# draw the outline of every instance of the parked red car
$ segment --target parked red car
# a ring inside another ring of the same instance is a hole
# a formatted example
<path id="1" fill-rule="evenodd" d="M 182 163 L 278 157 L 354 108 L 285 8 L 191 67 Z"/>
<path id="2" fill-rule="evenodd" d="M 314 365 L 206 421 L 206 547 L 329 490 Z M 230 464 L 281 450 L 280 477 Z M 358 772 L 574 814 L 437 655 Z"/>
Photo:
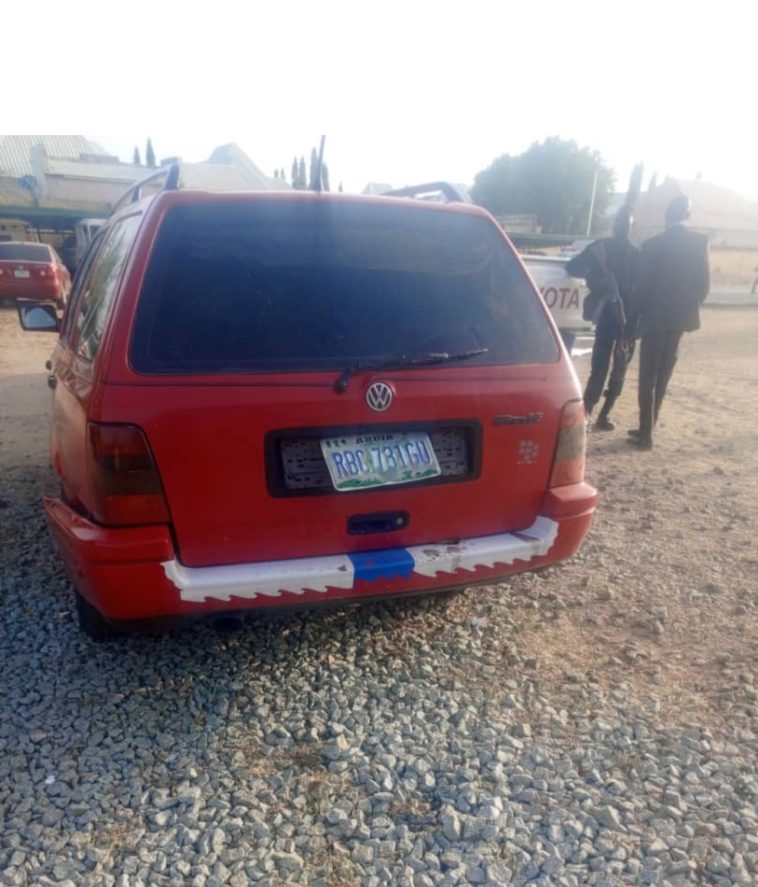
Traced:
<path id="1" fill-rule="evenodd" d="M 71 278 L 69 272 L 53 248 L 46 244 L 9 241 L 0 243 L 0 299 L 23 299 L 41 301 L 52 301 L 61 308 L 65 306 L 71 287 Z"/>
<path id="2" fill-rule="evenodd" d="M 169 171 L 166 189 L 144 201 L 138 185 L 101 230 L 80 267 L 54 355 L 52 459 L 63 493 L 44 502 L 50 527 L 76 590 L 80 624 L 94 638 L 144 620 L 237 612 L 254 608 L 430 591 L 497 581 L 511 573 L 544 567 L 576 553 L 588 529 L 597 494 L 584 480 L 584 414 L 576 376 L 548 312 L 506 237 L 486 211 L 467 205 L 301 192 L 209 193 L 176 189 L 177 173 Z M 21 311 L 25 328 L 58 328 L 53 311 L 29 306 Z"/>

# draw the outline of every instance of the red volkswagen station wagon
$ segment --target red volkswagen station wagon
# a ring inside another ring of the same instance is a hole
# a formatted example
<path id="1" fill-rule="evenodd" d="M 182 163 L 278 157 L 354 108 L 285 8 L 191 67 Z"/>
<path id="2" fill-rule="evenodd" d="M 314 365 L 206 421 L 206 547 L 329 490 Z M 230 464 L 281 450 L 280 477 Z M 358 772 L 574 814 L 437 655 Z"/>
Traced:
<path id="1" fill-rule="evenodd" d="M 76 277 L 70 303 L 60 325 L 52 308 L 28 305 L 20 310 L 25 329 L 60 329 L 50 379 L 53 390 L 52 459 L 62 492 L 44 503 L 49 525 L 75 589 L 81 627 L 96 639 L 151 619 L 238 614 L 246 609 L 432 591 L 497 581 L 510 574 L 551 565 L 576 553 L 589 527 L 597 493 L 584 482 L 584 417 L 578 382 L 555 326 L 507 238 L 486 212 L 471 205 L 305 192 L 211 193 L 178 189 L 178 169 L 170 168 L 162 192 L 143 200 L 139 184 L 129 192 L 94 241 Z"/>

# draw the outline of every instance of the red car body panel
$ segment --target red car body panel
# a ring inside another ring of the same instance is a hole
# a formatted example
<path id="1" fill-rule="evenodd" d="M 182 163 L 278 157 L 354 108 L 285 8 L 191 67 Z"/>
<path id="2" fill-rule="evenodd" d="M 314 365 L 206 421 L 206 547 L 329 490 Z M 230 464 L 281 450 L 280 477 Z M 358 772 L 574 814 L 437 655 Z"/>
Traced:
<path id="1" fill-rule="evenodd" d="M 87 419 L 94 406 L 95 394 L 97 390 L 93 365 L 74 354 L 70 349 L 59 343 L 53 354 L 52 365 L 57 382 L 54 390 L 51 435 L 51 455 L 53 468 L 59 478 L 66 501 L 79 507 L 90 501 L 90 485 L 87 467 Z"/>
<path id="2" fill-rule="evenodd" d="M 333 390 L 335 374 L 312 374 L 308 383 L 280 386 L 260 380 L 255 384 L 130 386 L 103 385 L 92 420 L 118 423 L 127 414 L 147 435 L 171 509 L 172 521 L 182 562 L 194 566 L 276 559 L 292 556 L 292 534 L 296 534 L 302 557 L 355 549 L 416 544 L 430 540 L 484 535 L 529 526 L 536 516 L 549 479 L 561 406 L 575 394 L 569 384 L 551 367 L 439 369 L 433 377 L 428 371 L 355 374 L 347 393 L 338 397 Z M 367 431 L 377 425 L 375 416 L 364 403 L 366 386 L 377 379 L 390 383 L 397 393 L 392 407 L 383 415 L 379 427 L 429 421 L 472 419 L 481 430 L 483 457 L 478 477 L 470 481 L 415 488 L 401 487 L 291 499 L 272 497 L 267 489 L 265 439 L 268 430 L 304 427 L 361 425 Z M 408 528 L 385 535 L 349 536 L 345 526 L 350 515 L 376 511 L 406 510 L 412 515 Z M 523 414 L 539 410 L 545 418 L 525 431 L 523 426 L 494 425 L 498 414 Z M 519 464 L 519 446 L 527 438 L 539 449 L 534 461 Z"/>
<path id="3" fill-rule="evenodd" d="M 156 235 L 169 209 L 181 204 L 335 200 L 334 194 L 209 194 L 174 191 L 162 193 L 147 206 L 128 207 L 121 215 L 144 210 L 144 218 L 124 270 L 96 359 L 91 364 L 69 348 L 68 337 L 75 318 L 69 310 L 52 363 L 58 383 L 54 392 L 52 459 L 63 488 L 63 499 L 46 499 L 47 520 L 75 587 L 107 618 L 122 621 L 336 599 L 357 598 L 478 583 L 560 561 L 577 551 L 589 526 L 597 494 L 583 482 L 549 489 L 562 407 L 580 396 L 576 375 L 547 311 L 541 307 L 558 343 L 558 358 L 554 363 L 516 366 L 455 366 L 354 373 L 345 394 L 334 393 L 335 371 L 176 376 L 139 374 L 130 365 L 129 350 L 141 288 Z M 469 423 L 479 436 L 481 457 L 475 477 L 437 485 L 398 486 L 358 492 L 292 497 L 273 494 L 267 472 L 267 435 L 273 430 L 398 426 L 444 421 Z M 182 565 L 200 582 L 209 568 L 276 563 L 292 559 L 318 559 L 481 539 L 519 533 L 544 517 L 555 524 L 549 550 L 507 563 L 480 564 L 437 574 L 374 575 L 356 568 L 352 584 L 311 589 L 304 585 L 283 601 L 280 595 L 234 595 L 190 601 L 171 577 L 167 564 Z M 90 519 L 92 492 L 87 450 L 87 422 L 132 424 L 144 431 L 160 476 L 171 516 L 171 524 L 117 528 L 100 526 Z M 352 514 L 398 510 L 411 514 L 407 527 L 391 532 L 351 536 L 346 523 Z M 367 386 L 378 379 L 391 385 L 397 396 L 387 413 L 371 413 L 363 399 Z M 462 204 L 420 208 L 418 201 L 406 200 L 409 211 L 462 213 L 490 218 L 485 211 Z M 387 198 L 340 198 L 353 203 L 387 202 Z M 507 420 L 527 415 L 538 416 L 527 425 Z"/>

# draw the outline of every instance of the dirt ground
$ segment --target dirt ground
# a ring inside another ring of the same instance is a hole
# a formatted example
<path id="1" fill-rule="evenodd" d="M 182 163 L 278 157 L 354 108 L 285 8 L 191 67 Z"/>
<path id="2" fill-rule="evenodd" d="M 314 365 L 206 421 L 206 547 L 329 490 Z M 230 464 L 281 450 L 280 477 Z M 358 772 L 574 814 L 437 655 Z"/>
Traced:
<path id="1" fill-rule="evenodd" d="M 55 488 L 53 476 L 48 467 L 48 410 L 51 392 L 46 383 L 47 373 L 44 364 L 51 354 L 55 343 L 56 335 L 25 332 L 21 329 L 15 309 L 0 306 L 0 501 L 36 498 Z"/>
<path id="2" fill-rule="evenodd" d="M 706 721 L 718 730 L 719 720 L 756 701 L 752 673 L 758 658 L 758 383 L 758 310 L 704 310 L 702 331 L 685 337 L 652 452 L 638 452 L 628 447 L 625 430 L 636 425 L 636 359 L 631 369 L 628 387 L 616 410 L 617 432 L 590 434 L 588 477 L 600 490 L 600 507 L 585 547 L 571 562 L 539 575 L 516 578 L 525 591 L 521 640 L 539 656 L 542 679 L 588 678 L 612 688 L 617 681 L 634 681 L 681 723 Z M 0 527 L 6 503 L 35 500 L 56 486 L 47 464 L 47 411 L 49 399 L 44 363 L 53 348 L 54 336 L 21 332 L 13 309 L 0 309 Z M 470 594 L 461 603 L 461 618 L 479 605 Z M 576 365 L 582 380 L 587 373 L 587 356 Z M 0 544 L 11 544 L 7 534 L 0 532 Z M 535 605 L 536 598 L 546 599 L 549 606 Z"/>
<path id="3" fill-rule="evenodd" d="M 591 432 L 588 453 L 588 478 L 600 491 L 600 504 L 589 538 L 578 556 L 560 569 L 561 598 L 570 607 L 574 595 L 577 614 L 535 628 L 533 640 L 545 662 L 560 674 L 573 669 L 609 686 L 631 679 L 645 686 L 674 719 L 715 725 L 746 701 L 754 703 L 753 674 L 758 657 L 758 408 L 758 310 L 703 310 L 701 331 L 684 336 L 679 359 L 661 415 L 652 452 L 641 452 L 628 447 L 626 429 L 636 427 L 637 358 L 633 362 L 624 394 L 615 411 L 616 433 Z M 589 363 L 585 357 L 576 368 L 584 381 Z"/>

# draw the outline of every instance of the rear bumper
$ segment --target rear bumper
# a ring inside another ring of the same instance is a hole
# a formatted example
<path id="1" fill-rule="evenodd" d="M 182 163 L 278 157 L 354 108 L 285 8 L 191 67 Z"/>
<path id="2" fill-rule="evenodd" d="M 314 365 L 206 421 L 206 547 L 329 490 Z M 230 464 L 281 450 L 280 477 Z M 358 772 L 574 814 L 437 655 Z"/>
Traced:
<path id="1" fill-rule="evenodd" d="M 74 586 L 106 617 L 118 622 L 170 617 L 188 617 L 208 613 L 335 600 L 345 600 L 443 589 L 495 581 L 514 573 L 537 569 L 570 557 L 579 548 L 589 528 L 596 501 L 596 490 L 583 483 L 552 490 L 545 498 L 541 515 L 524 531 L 416 546 L 361 553 L 189 569 L 178 561 L 169 529 L 164 526 L 116 529 L 104 528 L 81 517 L 59 499 L 46 499 L 44 504 L 49 526 Z"/>
<path id="2" fill-rule="evenodd" d="M 28 286 L 23 280 L 20 284 L 11 280 L 0 282 L 0 299 L 16 300 L 49 301 L 61 301 L 64 296 L 63 288 L 52 282 L 34 282 Z"/>

